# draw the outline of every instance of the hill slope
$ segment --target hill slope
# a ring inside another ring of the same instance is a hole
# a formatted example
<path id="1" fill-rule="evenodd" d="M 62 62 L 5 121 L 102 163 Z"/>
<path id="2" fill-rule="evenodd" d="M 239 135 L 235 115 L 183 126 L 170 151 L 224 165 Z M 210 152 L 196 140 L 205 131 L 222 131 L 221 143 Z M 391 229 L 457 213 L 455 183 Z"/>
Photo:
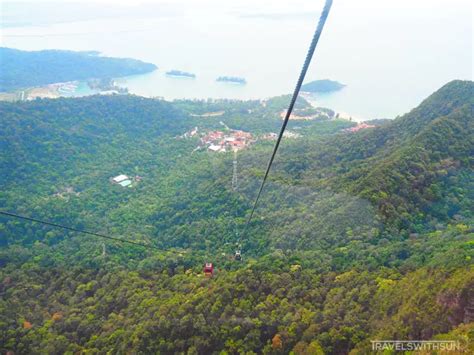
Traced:
<path id="1" fill-rule="evenodd" d="M 298 174 L 300 184 L 327 187 L 353 194 L 367 200 L 378 209 L 380 216 L 398 228 L 416 229 L 417 224 L 425 224 L 437 218 L 444 220 L 451 218 L 456 214 L 469 211 L 466 204 L 460 213 L 461 200 L 473 198 L 469 190 L 472 185 L 472 161 L 474 141 L 474 129 L 472 113 L 473 101 L 472 93 L 474 88 L 473 82 L 453 81 L 436 92 L 409 113 L 382 126 L 352 134 L 341 135 L 336 138 L 331 137 L 318 142 L 310 142 L 306 145 L 288 150 L 288 154 L 283 153 L 286 166 L 283 170 L 289 171 L 289 166 L 297 164 L 302 167 Z"/>
<path id="2" fill-rule="evenodd" d="M 473 329 L 470 296 L 474 288 L 472 210 L 474 183 L 472 164 L 472 82 L 453 81 L 439 90 L 409 113 L 383 126 L 354 133 L 343 131 L 349 124 L 336 121 L 291 122 L 290 127 L 302 137 L 284 140 L 257 213 L 242 242 L 244 261 L 236 264 L 231 257 L 243 227 L 274 141 L 263 139 L 264 133 L 280 125 L 280 108 L 255 102 L 167 102 L 131 96 L 92 97 L 0 104 L 0 167 L 3 173 L 0 208 L 77 227 L 149 243 L 164 249 L 154 251 L 0 217 L 0 349 L 20 353 L 110 352 L 115 353 L 291 353 L 361 354 L 370 352 L 370 339 L 459 339 L 464 347 Z M 238 187 L 232 188 L 233 154 L 213 154 L 196 148 L 200 138 L 178 138 L 198 125 L 200 134 L 223 128 L 221 123 L 260 134 L 251 148 L 238 152 Z M 128 189 L 111 183 L 108 179 L 120 173 L 143 178 Z M 216 277 L 207 280 L 201 275 L 204 261 L 216 263 Z M 216 117 L 189 116 L 207 112 L 224 112 Z"/>

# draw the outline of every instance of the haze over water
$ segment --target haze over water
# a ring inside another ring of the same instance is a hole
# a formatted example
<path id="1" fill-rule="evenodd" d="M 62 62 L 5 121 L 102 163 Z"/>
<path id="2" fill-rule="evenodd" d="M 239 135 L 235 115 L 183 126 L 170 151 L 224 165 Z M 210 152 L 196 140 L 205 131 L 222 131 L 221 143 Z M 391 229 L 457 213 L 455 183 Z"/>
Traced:
<path id="1" fill-rule="evenodd" d="M 160 96 L 167 99 L 186 98 L 216 98 L 255 99 L 290 93 L 293 89 L 319 16 L 324 1 L 225 1 L 203 0 L 204 1 L 146 2 L 136 5 L 127 5 L 108 2 L 97 4 L 51 4 L 36 2 L 34 6 L 15 3 L 3 5 L 1 46 L 28 50 L 55 49 L 96 50 L 107 56 L 129 57 L 155 63 L 160 69 L 150 74 L 118 80 L 133 93 L 146 96 Z M 469 0 L 401 0 L 397 1 L 363 0 L 335 0 L 333 7 L 307 77 L 307 81 L 327 78 L 344 83 L 348 86 L 339 92 L 315 97 L 316 103 L 359 118 L 392 118 L 413 108 L 424 98 L 447 82 L 454 79 L 472 79 L 472 8 Z M 235 85 L 215 82 L 216 76 L 244 76 L 248 85 Z M 166 77 L 165 72 L 172 69 L 188 71 L 196 74 L 196 80 Z"/>

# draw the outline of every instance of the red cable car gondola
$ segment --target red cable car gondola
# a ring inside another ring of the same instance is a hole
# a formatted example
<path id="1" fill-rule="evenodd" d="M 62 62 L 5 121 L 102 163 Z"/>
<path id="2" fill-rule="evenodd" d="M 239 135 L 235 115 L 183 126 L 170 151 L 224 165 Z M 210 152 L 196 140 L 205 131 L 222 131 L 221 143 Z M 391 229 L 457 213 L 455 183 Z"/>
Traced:
<path id="1" fill-rule="evenodd" d="M 205 263 L 203 271 L 205 276 L 208 277 L 212 277 L 214 272 L 214 267 L 212 263 Z"/>

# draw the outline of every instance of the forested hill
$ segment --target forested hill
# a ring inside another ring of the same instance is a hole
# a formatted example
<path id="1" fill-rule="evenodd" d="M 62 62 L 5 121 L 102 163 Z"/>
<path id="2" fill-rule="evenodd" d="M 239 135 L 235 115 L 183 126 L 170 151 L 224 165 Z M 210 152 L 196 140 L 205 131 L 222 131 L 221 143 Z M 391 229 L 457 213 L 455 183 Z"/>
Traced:
<path id="1" fill-rule="evenodd" d="M 315 146 L 309 144 L 298 151 L 291 150 L 284 156 L 288 161 L 287 165 L 296 164 L 305 168 L 299 174 L 302 178 L 302 183 L 329 186 L 341 190 L 347 191 L 369 200 L 379 211 L 379 215 L 389 220 L 391 225 L 413 231 L 422 228 L 440 218 L 444 220 L 451 218 L 462 209 L 467 210 L 468 206 L 460 202 L 472 198 L 466 185 L 472 178 L 471 174 L 474 139 L 472 109 L 474 84 L 467 81 L 453 81 L 440 89 L 407 114 L 385 125 L 351 135 L 340 136 L 337 140 L 329 143 L 324 140 Z M 315 176 L 322 177 L 315 180 Z"/>
<path id="2" fill-rule="evenodd" d="M 125 58 L 115 58 L 99 56 L 97 52 L 79 52 L 59 50 L 25 51 L 4 47 L 0 47 L 0 87 L 0 92 L 50 84 L 55 83 L 96 78 L 112 78 L 130 75 L 141 74 L 153 71 L 157 68 L 154 64 L 148 63 L 133 59 Z"/>
<path id="3" fill-rule="evenodd" d="M 369 354 L 373 339 L 457 339 L 472 352 L 474 273 L 473 193 L 474 189 L 473 152 L 472 82 L 454 81 L 447 84 L 407 114 L 382 125 L 353 132 L 354 123 L 325 117 L 291 121 L 288 128 L 292 136 L 284 138 L 254 219 L 242 240 L 243 262 L 235 262 L 232 258 L 274 143 L 267 133 L 277 131 L 288 98 L 273 98 L 265 102 L 221 100 L 167 102 L 127 95 L 0 103 L 0 167 L 2 174 L 0 209 L 157 246 L 160 250 L 148 250 L 32 223 L 0 217 L 0 351 L 20 353 L 162 353 Z M 212 153 L 199 145 L 211 130 L 228 132 L 226 127 L 252 132 L 252 145 L 237 153 L 237 182 L 233 184 L 233 153 Z M 114 184 L 109 178 L 123 173 L 134 179 L 131 188 Z M 202 267 L 206 261 L 215 263 L 217 272 L 212 279 L 203 278 Z M 307 103 L 299 101 L 298 110 L 311 110 Z"/>

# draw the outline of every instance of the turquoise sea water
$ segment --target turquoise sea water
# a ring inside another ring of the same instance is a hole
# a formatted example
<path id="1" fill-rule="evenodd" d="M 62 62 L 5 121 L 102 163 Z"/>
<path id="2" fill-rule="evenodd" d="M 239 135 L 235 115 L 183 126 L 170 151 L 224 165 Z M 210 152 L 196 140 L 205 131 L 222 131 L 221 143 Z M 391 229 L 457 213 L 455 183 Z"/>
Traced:
<path id="1" fill-rule="evenodd" d="M 59 88 L 58 91 L 61 96 L 68 97 L 79 97 L 97 94 L 100 91 L 91 89 L 86 82 L 82 81 L 75 83 L 76 86 L 75 89 L 65 88 Z"/>
<path id="2" fill-rule="evenodd" d="M 79 82 L 77 87 L 73 94 L 73 96 L 78 97 L 90 95 L 95 94 L 99 91 L 95 90 L 93 90 L 88 86 L 86 82 Z"/>

